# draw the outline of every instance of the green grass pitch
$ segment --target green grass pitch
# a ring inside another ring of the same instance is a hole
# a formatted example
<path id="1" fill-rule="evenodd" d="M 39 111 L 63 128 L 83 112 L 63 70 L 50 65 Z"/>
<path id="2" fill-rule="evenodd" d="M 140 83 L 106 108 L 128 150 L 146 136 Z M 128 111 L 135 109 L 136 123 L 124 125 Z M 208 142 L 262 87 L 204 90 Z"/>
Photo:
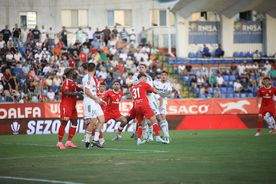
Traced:
<path id="1" fill-rule="evenodd" d="M 219 184 L 236 183 L 259 183 L 261 184 L 276 183 L 276 135 L 269 135 L 267 129 L 263 129 L 261 137 L 254 137 L 255 129 L 249 129 L 245 130 L 223 130 L 201 131 L 171 131 L 171 135 L 174 140 L 168 145 L 163 145 L 153 142 L 143 145 L 137 146 L 135 141 L 131 139 L 129 133 L 124 133 L 123 141 L 115 142 L 110 141 L 114 134 L 104 134 L 107 141 L 104 149 L 93 148 L 89 150 L 85 149 L 81 140 L 83 136 L 79 134 L 75 136 L 74 141 L 79 147 L 78 149 L 69 149 L 62 151 L 56 149 L 55 147 L 57 136 L 53 135 L 29 136 L 25 135 L 7 136 L 0 136 L 0 183 L 48 183 L 46 182 L 19 180 L 7 179 L 2 177 L 17 177 L 64 181 L 68 181 L 78 183 L 106 183 L 153 184 L 158 183 L 171 184 L 202 184 L 215 183 Z"/>

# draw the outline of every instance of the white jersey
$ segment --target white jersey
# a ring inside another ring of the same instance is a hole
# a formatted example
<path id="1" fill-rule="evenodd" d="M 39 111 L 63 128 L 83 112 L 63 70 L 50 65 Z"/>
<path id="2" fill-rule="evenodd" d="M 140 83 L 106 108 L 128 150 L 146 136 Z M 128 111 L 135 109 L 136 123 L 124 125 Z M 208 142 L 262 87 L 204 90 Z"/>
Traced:
<path id="1" fill-rule="evenodd" d="M 97 83 L 94 78 L 88 74 L 87 74 L 83 77 L 82 82 L 84 94 L 83 105 L 84 103 L 84 119 L 86 119 L 95 118 L 103 115 L 103 112 L 99 104 L 93 99 L 89 97 L 85 94 L 85 90 L 86 88 L 89 89 L 89 90 L 93 96 L 97 96 Z"/>
<path id="2" fill-rule="evenodd" d="M 154 87 L 154 88 L 158 90 L 160 93 L 161 91 L 162 105 L 162 106 L 160 110 L 161 114 L 166 114 L 167 102 L 167 97 L 166 97 L 172 90 L 172 85 L 170 81 L 166 81 L 164 84 L 160 79 L 153 81 Z"/>
<path id="3" fill-rule="evenodd" d="M 153 93 L 148 93 L 147 97 L 149 102 L 149 104 L 155 114 L 155 115 L 159 115 L 160 114 L 157 102 L 155 96 L 155 94 Z M 153 80 L 151 76 L 146 73 L 147 79 L 147 81 L 146 81 L 149 85 L 153 87 Z M 135 73 L 132 78 L 133 79 L 133 83 L 138 83 L 138 77 L 139 73 Z"/>
<path id="4" fill-rule="evenodd" d="M 95 82 L 94 77 L 92 77 L 88 74 L 87 74 L 83 77 L 82 82 L 83 87 L 84 95 L 83 103 L 87 103 L 89 104 L 94 103 L 96 102 L 85 94 L 85 89 L 88 88 L 92 95 L 95 96 L 97 95 L 97 91 L 96 80 Z"/>

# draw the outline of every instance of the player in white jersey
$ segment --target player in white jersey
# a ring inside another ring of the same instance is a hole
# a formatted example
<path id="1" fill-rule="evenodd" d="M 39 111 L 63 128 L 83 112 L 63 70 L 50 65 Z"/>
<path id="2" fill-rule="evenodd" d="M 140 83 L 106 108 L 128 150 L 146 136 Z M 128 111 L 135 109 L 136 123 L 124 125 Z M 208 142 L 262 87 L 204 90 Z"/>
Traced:
<path id="1" fill-rule="evenodd" d="M 148 97 L 149 102 L 150 106 L 155 114 L 159 123 L 160 127 L 162 126 L 165 127 L 167 121 L 161 117 L 161 115 L 157 100 L 155 97 L 155 94 L 151 93 L 149 93 L 147 97 Z M 147 139 L 149 141 L 153 141 L 153 130 L 152 126 L 147 126 L 147 123 L 144 123 L 143 130 L 143 137 Z M 140 64 L 138 69 L 140 73 L 143 73 L 147 75 L 147 83 L 153 87 L 154 87 L 153 81 L 151 76 L 146 73 L 146 69 L 147 69 L 145 64 Z M 133 75 L 133 82 L 134 84 L 138 80 L 137 75 L 138 77 L 139 73 L 137 73 Z M 162 130 L 164 134 L 165 138 L 166 136 L 168 141 L 169 140 L 169 136 L 168 131 L 165 131 L 164 133 L 165 128 L 163 129 L 162 127 Z"/>
<path id="2" fill-rule="evenodd" d="M 106 105 L 106 103 L 101 99 L 97 96 L 97 92 L 98 82 L 96 78 L 95 79 L 96 65 L 93 63 L 89 63 L 87 69 L 88 69 L 88 73 L 86 74 L 82 80 L 84 95 L 83 103 L 84 105 L 84 118 L 87 125 L 85 136 L 85 147 L 89 149 L 92 130 L 95 130 L 94 141 L 93 139 L 92 144 L 100 148 L 102 148 L 101 144 L 99 142 L 99 135 L 103 125 L 105 121 L 104 116 L 104 114 L 101 107 L 100 108 L 100 104 Z"/>
<path id="3" fill-rule="evenodd" d="M 164 134 L 165 139 L 168 143 L 170 140 L 169 129 L 167 119 L 166 121 L 167 103 L 167 98 L 172 91 L 172 85 L 170 81 L 168 81 L 168 74 L 166 71 L 162 71 L 161 74 L 161 79 L 156 80 L 153 82 L 154 88 L 158 90 L 161 94 L 161 96 L 157 97 L 160 101 L 159 107 L 160 115 L 158 118 L 159 120 L 159 124 Z"/>

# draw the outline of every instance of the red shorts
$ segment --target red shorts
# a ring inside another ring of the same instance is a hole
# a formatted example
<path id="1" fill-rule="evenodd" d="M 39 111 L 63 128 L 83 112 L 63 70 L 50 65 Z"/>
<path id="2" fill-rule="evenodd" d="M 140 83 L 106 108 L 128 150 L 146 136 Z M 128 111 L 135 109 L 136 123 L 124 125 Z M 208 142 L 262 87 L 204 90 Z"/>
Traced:
<path id="1" fill-rule="evenodd" d="M 66 105 L 62 106 L 61 104 L 60 109 L 60 117 L 61 121 L 68 121 L 72 119 L 77 119 L 78 117 L 76 108 L 71 106 L 64 106 Z"/>
<path id="2" fill-rule="evenodd" d="M 119 112 L 114 113 L 110 114 L 112 113 L 104 113 L 105 121 L 106 122 L 107 122 L 112 119 L 117 120 L 122 116 Z"/>
<path id="3" fill-rule="evenodd" d="M 135 119 L 136 115 L 135 109 L 133 106 L 132 108 L 129 112 L 128 115 L 129 113 L 129 118 L 130 120 Z"/>
<path id="4" fill-rule="evenodd" d="M 135 106 L 136 118 L 138 123 L 142 122 L 145 116 L 146 119 L 149 119 L 155 115 L 153 111 L 149 105 L 146 105 L 142 106 Z"/>
<path id="5" fill-rule="evenodd" d="M 264 117 L 267 112 L 269 112 L 272 117 L 275 117 L 276 113 L 275 108 L 275 106 L 261 106 L 260 110 L 259 111 L 259 116 Z"/>

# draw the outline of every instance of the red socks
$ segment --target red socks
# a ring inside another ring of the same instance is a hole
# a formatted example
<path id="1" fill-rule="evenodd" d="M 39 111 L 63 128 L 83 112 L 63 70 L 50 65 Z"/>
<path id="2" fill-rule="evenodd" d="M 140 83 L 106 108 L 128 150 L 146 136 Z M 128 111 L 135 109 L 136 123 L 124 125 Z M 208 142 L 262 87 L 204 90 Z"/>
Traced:
<path id="1" fill-rule="evenodd" d="M 258 121 L 257 128 L 257 132 L 260 132 L 263 124 L 263 119 L 259 120 Z"/>
<path id="2" fill-rule="evenodd" d="M 71 141 L 73 137 L 75 134 L 77 126 L 71 125 L 69 129 L 68 140 L 69 141 Z"/>
<path id="3" fill-rule="evenodd" d="M 99 133 L 99 139 L 102 139 L 103 138 L 103 134 L 101 130 Z"/>
<path id="4" fill-rule="evenodd" d="M 153 130 L 155 134 L 155 136 L 159 136 L 160 135 L 159 132 L 159 127 L 157 123 L 154 123 L 153 126 Z"/>
<path id="5" fill-rule="evenodd" d="M 59 142 L 62 142 L 63 137 L 65 133 L 65 127 L 62 125 L 60 125 L 58 133 L 58 138 Z"/>
<path id="6" fill-rule="evenodd" d="M 140 139 L 141 139 L 142 133 L 142 128 L 143 130 L 142 126 L 139 125 L 137 129 L 137 138 Z"/>

